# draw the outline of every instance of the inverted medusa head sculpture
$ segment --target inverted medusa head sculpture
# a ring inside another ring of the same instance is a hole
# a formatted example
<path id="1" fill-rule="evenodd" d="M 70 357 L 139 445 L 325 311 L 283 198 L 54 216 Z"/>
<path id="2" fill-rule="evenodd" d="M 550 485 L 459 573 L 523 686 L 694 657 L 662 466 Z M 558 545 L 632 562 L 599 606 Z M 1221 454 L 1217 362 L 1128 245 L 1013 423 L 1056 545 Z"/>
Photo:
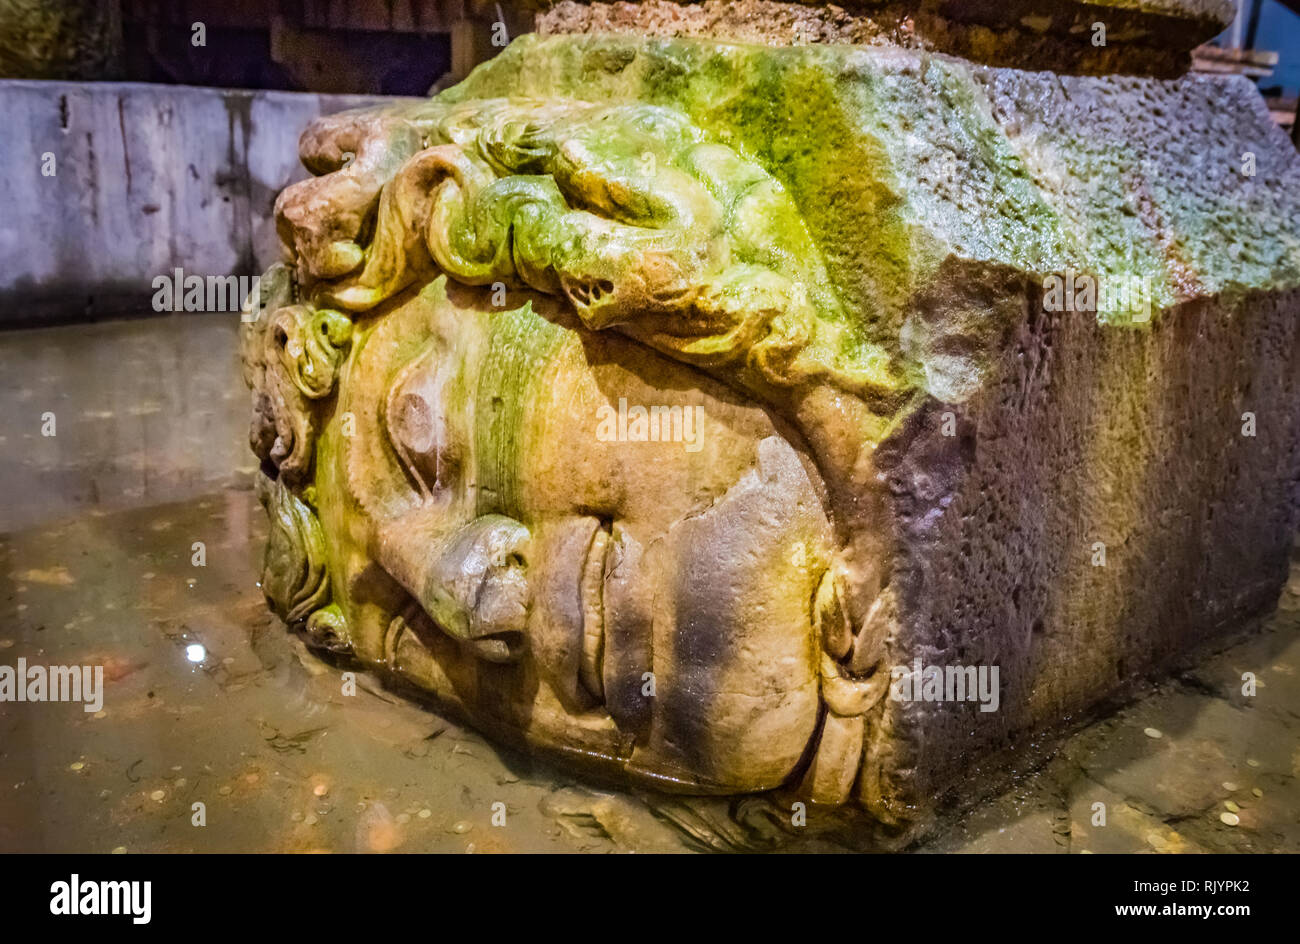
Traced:
<path id="1" fill-rule="evenodd" d="M 321 118 L 302 136 L 302 160 L 316 176 L 285 190 L 277 204 L 277 224 L 290 261 L 268 273 L 244 334 L 244 358 L 254 403 L 251 445 L 262 460 L 261 493 L 273 523 L 262 585 L 275 611 L 314 642 L 414 684 L 491 734 L 659 789 L 726 794 L 790 787 L 822 803 L 846 801 L 863 762 L 864 725 L 889 683 L 880 666 L 885 609 L 870 549 L 874 502 L 870 452 L 906 393 L 895 366 L 845 318 L 796 205 L 773 177 L 669 108 L 513 99 L 403 105 Z"/>

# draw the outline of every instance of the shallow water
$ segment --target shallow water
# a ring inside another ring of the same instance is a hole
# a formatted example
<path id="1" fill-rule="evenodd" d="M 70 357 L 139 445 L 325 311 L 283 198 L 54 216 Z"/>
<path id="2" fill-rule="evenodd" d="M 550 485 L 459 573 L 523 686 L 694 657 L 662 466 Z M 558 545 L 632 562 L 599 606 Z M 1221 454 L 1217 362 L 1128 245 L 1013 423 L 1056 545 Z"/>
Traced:
<path id="1" fill-rule="evenodd" d="M 103 665 L 104 703 L 97 713 L 72 703 L 0 702 L 0 851 L 676 852 L 712 848 L 842 849 L 827 837 L 756 826 L 773 812 L 759 801 L 682 801 L 594 787 L 549 765 L 495 747 L 472 731 L 398 697 L 361 672 L 354 695 L 345 693 L 343 671 L 308 652 L 266 609 L 255 581 L 265 522 L 247 482 L 252 464 L 242 445 L 245 399 L 233 355 L 235 325 L 226 315 L 16 332 L 0 339 L 6 413 L 0 423 L 2 509 L 0 545 L 0 665 Z M 1276 612 L 1260 631 L 1152 690 L 1130 706 L 1038 751 L 1007 791 L 944 820 L 916 852 L 1300 851 L 1300 562 Z M 59 418 L 57 437 L 40 437 L 40 416 L 51 408 Z M 1244 671 L 1259 679 L 1255 696 L 1241 694 Z M 1096 803 L 1105 803 L 1107 825 L 1095 826 Z M 203 542 L 203 566 L 195 566 L 195 542 Z"/>

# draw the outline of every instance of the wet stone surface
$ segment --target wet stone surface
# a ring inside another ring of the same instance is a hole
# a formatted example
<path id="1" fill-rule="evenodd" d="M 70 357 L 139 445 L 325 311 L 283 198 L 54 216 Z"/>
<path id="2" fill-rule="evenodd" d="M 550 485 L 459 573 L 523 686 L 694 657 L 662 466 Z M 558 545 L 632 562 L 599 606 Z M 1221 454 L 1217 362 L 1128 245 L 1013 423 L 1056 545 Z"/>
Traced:
<path id="1" fill-rule="evenodd" d="M 1181 853 L 1294 852 L 1300 850 L 1300 642 L 1300 562 L 1293 556 L 1292 576 L 1276 611 L 1259 632 L 1167 681 L 1136 702 L 1068 737 L 1048 762 L 1013 789 L 954 823 L 927 844 L 926 851 L 1012 852 L 1049 850 L 1078 853 Z M 1245 695 L 1244 673 L 1254 673 L 1255 695 Z M 1235 826 L 1223 821 L 1223 813 L 1235 814 Z"/>
<path id="2" fill-rule="evenodd" d="M 85 516 L 0 538 L 1 664 L 102 665 L 105 672 L 103 708 L 91 714 L 80 704 L 0 702 L 0 849 L 7 851 L 337 851 L 341 852 L 684 851 L 702 848 L 652 801 L 583 783 L 547 765 L 495 747 L 473 732 L 384 690 L 375 679 L 358 672 L 355 694 L 345 694 L 344 669 L 319 660 L 265 610 L 254 570 L 264 535 L 263 515 L 250 490 L 229 489 L 191 502 Z M 1300 637 L 1300 565 L 1274 617 L 1261 631 L 1065 741 L 1050 761 L 1006 793 L 943 825 L 919 852 L 1300 852 Z M 840 848 L 825 840 L 795 841 L 785 848 Z M 1256 695 L 1241 694 L 1243 672 L 1254 672 Z M 206 826 L 194 826 L 194 803 L 205 804 Z M 195 541 L 204 543 L 205 566 L 194 566 Z M 1105 826 L 1099 825 L 1097 803 L 1105 804 Z"/>
<path id="3" fill-rule="evenodd" d="M 6 581 L 0 663 L 105 665 L 103 711 L 89 714 L 80 704 L 0 703 L 0 849 L 7 851 L 204 851 L 479 852 L 612 850 L 627 842 L 644 849 L 682 849 L 682 839 L 634 805 L 572 788 L 521 757 L 501 753 L 476 735 L 390 694 L 361 674 L 354 695 L 345 694 L 341 670 L 318 660 L 265 609 L 253 571 L 264 536 L 263 513 L 249 491 L 231 490 L 196 501 L 133 512 L 99 514 L 2 539 L 0 558 Z M 206 567 L 192 566 L 194 541 L 205 542 Z M 195 802 L 206 805 L 206 827 L 193 826 Z"/>
<path id="4" fill-rule="evenodd" d="M 6 332 L 0 340 L 0 437 L 0 533 L 28 528 L 47 520 L 89 510 L 153 505 L 216 489 L 250 476 L 257 464 L 247 445 L 247 392 L 241 381 L 238 351 L 238 314 L 192 314 Z"/>
<path id="5" fill-rule="evenodd" d="M 344 694 L 344 670 L 313 655 L 267 611 L 256 583 L 266 519 L 246 483 L 246 399 L 233 353 L 235 328 L 229 316 L 187 317 L 8 333 L 0 353 L 0 386 L 11 406 L 0 423 L 0 665 L 92 665 L 105 669 L 101 711 L 85 712 L 83 704 L 0 701 L 0 851 L 668 852 L 761 847 L 838 852 L 843 846 L 813 835 L 827 814 L 811 807 L 807 830 L 771 828 L 772 816 L 787 814 L 760 800 L 683 801 L 601 789 L 546 764 L 497 747 L 475 733 L 385 690 L 376 679 L 358 672 L 354 694 Z M 1055 746 L 1005 792 L 941 822 L 917 852 L 1298 852 L 1300 844 L 1300 557 L 1297 563 L 1276 612 L 1258 631 Z M 40 414 L 48 408 L 58 414 L 58 436 L 40 437 Z M 1243 673 L 1255 674 L 1255 695 L 1243 694 Z M 195 803 L 202 803 L 207 825 L 196 826 Z"/>

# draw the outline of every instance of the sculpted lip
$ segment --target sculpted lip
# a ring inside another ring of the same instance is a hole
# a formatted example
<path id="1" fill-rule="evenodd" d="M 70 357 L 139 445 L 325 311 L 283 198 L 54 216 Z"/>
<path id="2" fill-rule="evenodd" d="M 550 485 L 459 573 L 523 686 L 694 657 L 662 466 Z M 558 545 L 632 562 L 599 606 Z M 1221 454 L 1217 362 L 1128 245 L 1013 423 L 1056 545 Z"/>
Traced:
<path id="1" fill-rule="evenodd" d="M 582 647 L 579 668 L 579 681 L 598 702 L 604 703 L 603 666 L 605 635 L 604 584 L 612 541 L 607 523 L 601 520 L 594 529 L 579 578 L 579 589 L 582 619 Z"/>

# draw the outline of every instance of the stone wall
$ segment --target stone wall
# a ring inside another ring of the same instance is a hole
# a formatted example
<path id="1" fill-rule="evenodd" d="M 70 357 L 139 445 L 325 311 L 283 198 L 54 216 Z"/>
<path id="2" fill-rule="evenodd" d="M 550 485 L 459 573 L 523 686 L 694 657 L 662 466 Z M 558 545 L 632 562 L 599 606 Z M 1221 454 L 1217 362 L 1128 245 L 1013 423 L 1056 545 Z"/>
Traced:
<path id="1" fill-rule="evenodd" d="M 152 279 L 181 267 L 187 275 L 256 275 L 279 257 L 271 212 L 276 193 L 305 174 L 297 161 L 297 137 L 308 122 L 319 115 L 382 100 L 378 98 L 134 84 L 0 81 L 0 110 L 8 125 L 0 145 L 0 163 L 9 170 L 0 182 L 0 328 L 151 311 Z"/>

